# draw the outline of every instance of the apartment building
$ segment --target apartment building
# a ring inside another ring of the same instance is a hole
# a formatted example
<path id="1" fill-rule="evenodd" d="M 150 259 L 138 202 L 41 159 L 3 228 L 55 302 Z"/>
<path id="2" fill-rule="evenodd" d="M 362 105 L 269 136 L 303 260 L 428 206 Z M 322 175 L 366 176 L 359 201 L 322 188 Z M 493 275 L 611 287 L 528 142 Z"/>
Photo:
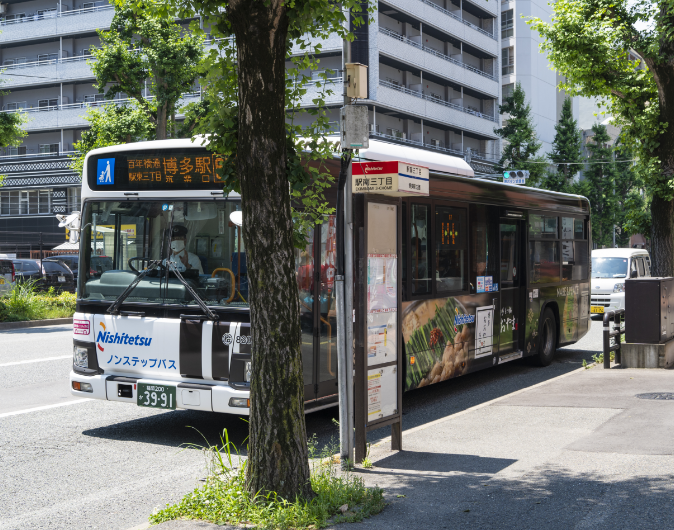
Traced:
<path id="1" fill-rule="evenodd" d="M 539 139 L 542 143 L 541 154 L 550 152 L 555 133 L 554 127 L 558 120 L 566 93 L 556 88 L 561 79 L 557 72 L 551 69 L 546 54 L 540 51 L 541 38 L 538 33 L 532 30 L 526 23 L 527 17 L 538 17 L 545 21 L 551 21 L 552 9 L 547 0 L 501 0 L 501 62 L 502 98 L 507 97 L 514 89 L 516 82 L 520 83 L 531 106 L 534 121 Z M 577 120 L 579 116 L 579 98 L 572 98 L 573 115 Z"/>
<path id="2" fill-rule="evenodd" d="M 498 104 L 501 92 L 500 46 L 498 32 L 500 11 L 497 2 L 485 0 L 381 0 L 369 26 L 358 31 L 358 40 L 352 45 L 351 60 L 368 65 L 369 95 L 361 104 L 369 106 L 371 135 L 380 139 L 465 157 L 478 173 L 494 173 L 494 163 L 499 160 L 500 143 L 493 130 L 499 126 Z M 104 97 L 96 92 L 90 64 L 90 47 L 99 45 L 96 29 L 108 29 L 115 10 L 109 3 L 74 0 L 68 5 L 50 0 L 8 1 L 0 4 L 0 56 L 2 89 L 11 91 L 0 98 L 1 112 L 26 112 L 28 136 L 19 148 L 7 148 L 0 158 L 0 174 L 9 175 L 0 192 L 0 252 L 9 251 L 11 246 L 36 245 L 39 232 L 52 234 L 62 242 L 54 215 L 79 208 L 79 177 L 69 169 L 67 156 L 88 124 L 84 117 L 89 109 L 100 105 Z M 335 36 L 321 41 L 320 64 L 329 74 L 334 94 L 326 98 L 329 116 L 336 130 L 342 99 L 342 41 Z M 310 86 L 302 105 L 311 106 L 319 88 Z M 193 92 L 185 95 L 184 104 L 201 96 Z"/>

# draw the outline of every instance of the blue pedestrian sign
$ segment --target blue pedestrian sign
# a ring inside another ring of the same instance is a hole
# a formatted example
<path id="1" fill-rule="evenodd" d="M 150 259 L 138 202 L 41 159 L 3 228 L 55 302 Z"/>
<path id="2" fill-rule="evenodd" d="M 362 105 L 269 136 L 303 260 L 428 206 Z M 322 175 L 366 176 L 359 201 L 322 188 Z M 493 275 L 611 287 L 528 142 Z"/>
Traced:
<path id="1" fill-rule="evenodd" d="M 115 158 L 107 158 L 105 159 L 99 159 L 97 163 L 97 183 L 100 185 L 114 185 L 114 176 Z"/>

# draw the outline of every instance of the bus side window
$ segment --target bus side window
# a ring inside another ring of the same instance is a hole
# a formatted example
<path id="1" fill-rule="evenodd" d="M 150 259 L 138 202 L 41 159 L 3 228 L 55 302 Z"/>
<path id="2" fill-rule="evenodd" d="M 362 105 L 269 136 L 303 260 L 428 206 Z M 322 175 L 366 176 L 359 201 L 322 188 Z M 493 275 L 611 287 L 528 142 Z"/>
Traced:
<path id="1" fill-rule="evenodd" d="M 589 255 L 587 241 L 581 241 L 585 236 L 583 220 L 571 218 L 562 217 L 562 239 L 561 243 L 562 253 L 562 281 L 583 280 L 587 279 Z"/>
<path id="2" fill-rule="evenodd" d="M 436 272 L 436 292 L 457 291 L 466 291 L 467 276 L 466 271 L 466 213 L 465 209 L 440 206 L 435 206 L 435 222 L 434 245 Z"/>
<path id="3" fill-rule="evenodd" d="M 470 211 L 470 293 L 477 293 L 478 277 L 490 278 L 492 284 L 498 284 L 498 277 L 500 265 L 498 256 L 499 246 L 499 212 L 497 208 L 480 205 L 472 205 Z"/>
<path id="4" fill-rule="evenodd" d="M 432 293 L 431 282 L 431 268 L 429 258 L 430 216 L 430 205 L 416 204 L 411 204 L 410 227 L 410 242 L 411 268 L 410 272 L 411 280 L 411 295 L 428 294 Z"/>
<path id="5" fill-rule="evenodd" d="M 560 248 L 558 224 L 558 218 L 554 216 L 548 216 L 532 214 L 529 219 L 529 239 L 528 246 L 529 268 L 529 284 L 560 282 Z"/>

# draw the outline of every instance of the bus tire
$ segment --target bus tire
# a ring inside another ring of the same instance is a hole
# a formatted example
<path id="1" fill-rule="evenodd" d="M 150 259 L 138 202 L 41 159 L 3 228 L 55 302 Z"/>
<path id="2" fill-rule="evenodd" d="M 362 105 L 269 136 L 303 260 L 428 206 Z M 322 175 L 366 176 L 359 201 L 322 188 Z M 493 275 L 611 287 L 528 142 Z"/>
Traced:
<path id="1" fill-rule="evenodd" d="M 539 326 L 539 336 L 538 353 L 533 356 L 532 360 L 535 365 L 541 367 L 550 365 L 555 355 L 557 342 L 557 328 L 555 316 L 553 312 L 550 308 L 546 308 L 540 321 Z"/>

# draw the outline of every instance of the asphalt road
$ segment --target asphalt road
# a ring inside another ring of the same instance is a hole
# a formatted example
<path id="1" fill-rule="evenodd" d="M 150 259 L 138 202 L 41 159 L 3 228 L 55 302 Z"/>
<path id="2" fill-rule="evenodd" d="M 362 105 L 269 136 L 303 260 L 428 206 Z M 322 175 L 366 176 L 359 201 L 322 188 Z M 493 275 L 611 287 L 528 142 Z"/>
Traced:
<path id="1" fill-rule="evenodd" d="M 202 452 L 185 444 L 216 443 L 224 428 L 230 438 L 243 449 L 248 426 L 242 418 L 218 414 L 179 410 L 163 412 L 119 403 L 80 399 L 70 396 L 68 376 L 71 364 L 72 339 L 69 325 L 0 332 L 0 529 L 127 529 L 146 522 L 149 513 L 177 500 L 198 485 L 205 474 L 205 464 Z M 601 322 L 594 322 L 591 332 L 578 344 L 558 351 L 555 362 L 547 368 L 535 368 L 517 361 L 409 393 L 403 399 L 403 429 L 415 427 L 574 370 L 601 349 Z M 336 408 L 307 415 L 307 433 L 316 433 L 321 447 L 338 437 L 335 424 Z M 373 442 L 388 436 L 388 428 L 369 433 L 369 439 Z"/>

